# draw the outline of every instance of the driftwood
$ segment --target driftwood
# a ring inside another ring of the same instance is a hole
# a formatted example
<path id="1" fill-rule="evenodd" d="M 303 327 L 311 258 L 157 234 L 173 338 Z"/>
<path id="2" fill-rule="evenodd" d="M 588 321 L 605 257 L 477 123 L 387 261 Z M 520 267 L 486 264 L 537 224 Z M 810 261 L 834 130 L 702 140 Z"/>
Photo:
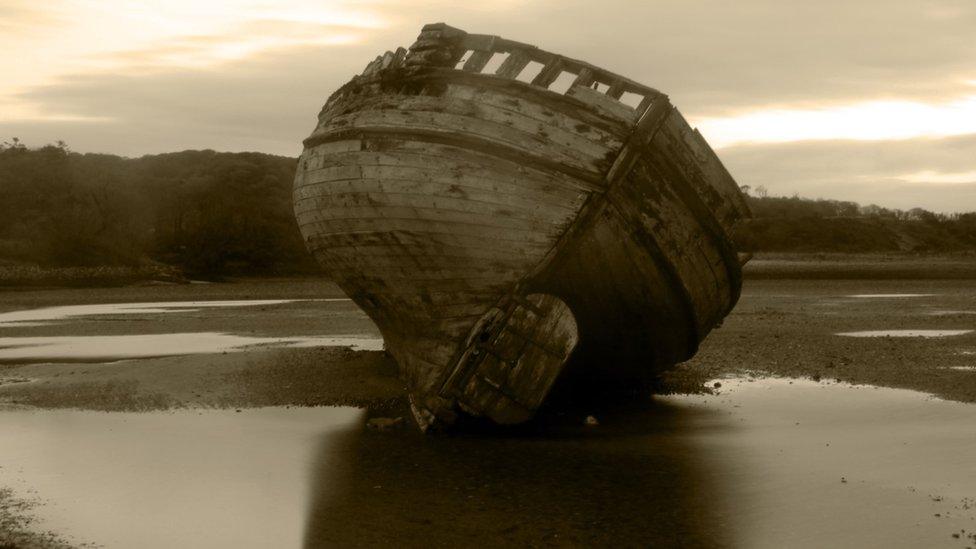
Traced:
<path id="1" fill-rule="evenodd" d="M 323 267 L 375 322 L 411 387 L 416 417 L 422 426 L 453 422 L 459 413 L 486 417 L 498 423 L 517 423 L 532 418 L 573 355 L 578 377 L 596 385 L 641 386 L 658 372 L 694 355 L 701 340 L 725 317 L 737 301 L 741 284 L 740 263 L 729 236 L 748 211 L 740 190 L 709 146 L 660 92 L 590 64 L 495 36 L 469 34 L 440 23 L 425 26 L 413 47 L 381 55 L 327 100 L 301 157 L 295 183 L 295 213 L 308 246 Z"/>

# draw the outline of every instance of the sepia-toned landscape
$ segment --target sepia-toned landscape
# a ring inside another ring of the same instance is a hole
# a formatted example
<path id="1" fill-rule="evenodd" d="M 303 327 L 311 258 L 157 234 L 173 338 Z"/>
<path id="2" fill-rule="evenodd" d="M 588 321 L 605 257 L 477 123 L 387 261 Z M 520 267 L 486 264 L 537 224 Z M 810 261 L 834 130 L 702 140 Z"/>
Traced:
<path id="1" fill-rule="evenodd" d="M 844 3 L 718 2 L 501 2 L 488 6 L 409 2 L 147 3 L 0 0 L 0 42 L 10 54 L 0 63 L 0 254 L 0 549 L 100 547 L 976 547 L 976 176 L 975 7 L 957 0 Z"/>

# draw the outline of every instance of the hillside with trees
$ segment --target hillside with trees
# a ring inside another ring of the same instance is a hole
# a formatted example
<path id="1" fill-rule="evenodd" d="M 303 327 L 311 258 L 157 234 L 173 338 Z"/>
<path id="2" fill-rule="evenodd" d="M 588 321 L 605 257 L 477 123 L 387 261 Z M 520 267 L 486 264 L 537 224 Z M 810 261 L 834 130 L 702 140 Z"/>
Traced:
<path id="1" fill-rule="evenodd" d="M 754 191 L 748 187 L 742 187 L 754 217 L 741 227 L 736 236 L 738 246 L 742 251 L 761 252 L 826 252 L 849 253 L 890 252 L 936 253 L 972 252 L 976 249 L 976 213 L 940 214 L 917 208 L 906 211 L 871 205 L 863 206 L 853 202 L 821 199 L 814 200 L 797 197 L 770 197 L 761 187 Z"/>
<path id="2" fill-rule="evenodd" d="M 217 278 L 238 275 L 260 276 L 311 273 L 317 269 L 305 249 L 292 213 L 291 191 L 296 159 L 257 153 L 219 153 L 210 150 L 151 155 L 133 159 L 111 155 L 74 153 L 63 142 L 31 149 L 15 139 L 0 145 L 0 269 L 28 266 L 35 270 L 104 268 L 166 270 L 178 276 Z M 768 196 L 764 189 L 743 188 L 755 217 L 742 226 L 735 237 L 740 250 L 755 252 L 818 252 L 861 253 L 882 252 L 947 253 L 976 251 L 976 213 L 946 215 L 915 209 L 904 211 L 840 201 Z"/>
<path id="3" fill-rule="evenodd" d="M 296 159 L 257 153 L 219 153 L 212 151 L 188 151 L 129 159 L 111 155 L 74 153 L 63 143 L 31 149 L 15 140 L 0 146 L 0 264 L 31 264 L 46 268 L 143 265 L 148 262 L 171 266 L 191 275 L 216 277 L 236 274 L 263 275 L 305 272 L 313 268 L 292 215 L 291 189 Z"/>

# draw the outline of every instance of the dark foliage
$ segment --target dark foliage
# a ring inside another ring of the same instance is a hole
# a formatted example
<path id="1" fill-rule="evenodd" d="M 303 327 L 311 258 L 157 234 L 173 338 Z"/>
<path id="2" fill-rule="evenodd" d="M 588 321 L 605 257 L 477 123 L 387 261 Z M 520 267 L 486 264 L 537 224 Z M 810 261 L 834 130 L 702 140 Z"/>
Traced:
<path id="1" fill-rule="evenodd" d="M 745 251 L 764 252 L 950 252 L 966 252 L 976 250 L 976 213 L 952 214 L 936 214 L 917 207 L 907 211 L 883 208 L 875 205 L 861 206 L 855 203 L 832 200 L 814 200 L 795 197 L 771 197 L 761 194 L 747 198 L 754 217 L 739 228 L 736 238 L 739 248 Z"/>
<path id="2" fill-rule="evenodd" d="M 35 263 L 45 267 L 136 265 L 154 261 L 177 266 L 192 274 L 215 276 L 238 274 L 271 274 L 303 272 L 312 268 L 292 214 L 291 189 L 296 159 L 256 153 L 219 153 L 212 151 L 188 151 L 130 159 L 109 155 L 73 153 L 62 143 L 31 150 L 15 140 L 0 146 L 0 261 Z"/>
<path id="3" fill-rule="evenodd" d="M 256 153 L 219 153 L 212 151 L 188 151 L 129 159 L 111 155 L 73 153 L 62 143 L 30 149 L 15 139 L 0 146 L 0 264 L 37 264 L 44 268 L 120 266 L 144 268 L 148 262 L 173 265 L 190 274 L 215 277 L 238 274 L 289 274 L 312 271 L 315 266 L 304 248 L 292 211 L 291 189 L 296 159 Z M 735 238 L 743 251 L 796 252 L 952 252 L 976 250 L 976 213 L 945 215 L 918 209 L 903 211 L 839 201 L 767 196 L 763 188 L 753 194 L 744 186 L 754 218 L 743 225 Z"/>

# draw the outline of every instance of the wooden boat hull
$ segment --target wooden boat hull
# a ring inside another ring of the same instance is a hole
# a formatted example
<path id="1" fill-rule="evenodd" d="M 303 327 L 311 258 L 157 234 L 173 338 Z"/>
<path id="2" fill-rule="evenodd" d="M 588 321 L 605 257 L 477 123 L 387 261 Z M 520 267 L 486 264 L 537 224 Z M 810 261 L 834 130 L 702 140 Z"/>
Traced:
<path id="1" fill-rule="evenodd" d="M 496 37 L 468 34 L 442 24 L 426 26 L 412 49 L 386 53 L 329 99 L 299 161 L 294 193 L 296 216 L 309 248 L 326 271 L 377 324 L 411 388 L 420 423 L 452 422 L 458 411 L 512 424 L 531 418 L 574 353 L 591 379 L 640 381 L 693 355 L 699 342 L 734 307 L 740 288 L 740 266 L 728 235 L 748 212 L 738 187 L 702 139 L 660 93 L 587 64 Z M 573 79 L 562 94 L 549 88 L 567 74 Z M 635 96 L 634 107 L 619 101 L 625 93 Z M 494 69 L 490 60 L 500 54 L 507 58 Z M 535 75 L 525 77 L 534 62 L 542 66 Z"/>

